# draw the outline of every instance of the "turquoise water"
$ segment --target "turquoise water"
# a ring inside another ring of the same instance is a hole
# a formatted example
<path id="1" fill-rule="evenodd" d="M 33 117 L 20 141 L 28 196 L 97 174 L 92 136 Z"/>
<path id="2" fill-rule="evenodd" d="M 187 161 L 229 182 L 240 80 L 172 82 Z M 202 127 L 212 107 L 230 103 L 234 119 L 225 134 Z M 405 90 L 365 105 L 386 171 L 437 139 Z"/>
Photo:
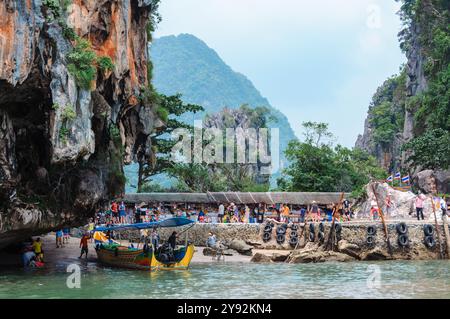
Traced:
<path id="1" fill-rule="evenodd" d="M 284 298 L 450 298 L 450 261 L 406 261 L 311 264 L 306 265 L 230 263 L 217 262 L 192 264 L 190 271 L 168 272 L 153 272 L 123 270 L 104 267 L 92 262 L 73 260 L 81 267 L 81 288 L 69 289 L 66 284 L 68 274 L 66 270 L 67 264 L 61 264 L 52 269 L 46 269 L 29 271 L 17 270 L 0 270 L 0 298 Z M 379 286 L 367 285 L 368 277 L 373 271 L 374 266 L 379 267 Z"/>

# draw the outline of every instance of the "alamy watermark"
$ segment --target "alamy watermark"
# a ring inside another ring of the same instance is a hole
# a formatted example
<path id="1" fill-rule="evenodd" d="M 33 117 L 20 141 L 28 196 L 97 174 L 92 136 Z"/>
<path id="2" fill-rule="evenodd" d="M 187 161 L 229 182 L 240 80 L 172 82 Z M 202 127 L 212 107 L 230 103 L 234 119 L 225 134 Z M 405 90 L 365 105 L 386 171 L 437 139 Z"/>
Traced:
<path id="1" fill-rule="evenodd" d="M 79 265 L 75 264 L 71 264 L 67 266 L 66 272 L 71 274 L 66 278 L 66 286 L 70 289 L 80 289 L 81 287 L 81 270 Z"/>
<path id="2" fill-rule="evenodd" d="M 381 288 L 381 268 L 377 265 L 369 265 L 366 272 L 370 274 L 367 278 L 366 283 L 368 289 L 377 289 Z"/>
<path id="3" fill-rule="evenodd" d="M 224 129 L 214 128 L 203 128 L 203 122 L 199 120 L 194 122 L 193 135 L 191 130 L 183 128 L 175 129 L 171 134 L 171 138 L 177 142 L 171 150 L 170 158 L 174 163 L 220 164 L 224 163 L 231 164 L 260 164 L 262 174 L 275 174 L 280 168 L 280 145 L 279 141 L 280 135 L 278 128 L 228 128 Z"/>
<path id="4" fill-rule="evenodd" d="M 368 16 L 367 17 L 366 24 L 369 29 L 381 29 L 382 27 L 381 8 L 379 5 L 375 4 L 371 4 L 366 8 Z"/>

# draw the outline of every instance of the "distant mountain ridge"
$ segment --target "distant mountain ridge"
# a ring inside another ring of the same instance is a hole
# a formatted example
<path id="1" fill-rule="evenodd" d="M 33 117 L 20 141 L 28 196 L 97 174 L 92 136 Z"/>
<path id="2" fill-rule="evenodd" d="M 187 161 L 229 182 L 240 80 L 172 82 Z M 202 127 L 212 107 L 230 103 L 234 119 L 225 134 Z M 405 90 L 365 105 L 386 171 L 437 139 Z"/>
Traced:
<path id="1" fill-rule="evenodd" d="M 261 95 L 250 80 L 240 73 L 233 71 L 220 57 L 217 53 L 201 40 L 191 34 L 181 34 L 177 36 L 167 36 L 156 39 L 150 46 L 150 53 L 153 64 L 153 84 L 158 92 L 168 95 L 181 93 L 185 102 L 202 105 L 208 113 L 215 113 L 221 111 L 224 107 L 237 108 L 246 103 L 251 107 L 265 106 L 270 110 L 272 115 L 278 121 L 269 123 L 269 127 L 275 127 L 280 129 L 280 160 L 285 161 L 284 152 L 290 140 L 297 139 L 285 115 L 270 105 L 269 101 Z M 193 119 L 203 119 L 204 113 L 182 117 L 187 121 L 193 121 Z"/>

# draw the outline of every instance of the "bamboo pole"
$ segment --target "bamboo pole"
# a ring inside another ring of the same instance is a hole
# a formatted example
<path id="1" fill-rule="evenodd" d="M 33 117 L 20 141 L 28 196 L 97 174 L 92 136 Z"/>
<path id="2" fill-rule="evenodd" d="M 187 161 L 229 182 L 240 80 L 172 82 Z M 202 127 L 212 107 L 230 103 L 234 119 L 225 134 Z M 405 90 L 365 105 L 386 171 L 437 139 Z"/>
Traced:
<path id="1" fill-rule="evenodd" d="M 377 203 L 378 209 L 378 214 L 380 215 L 382 222 L 386 239 L 386 242 L 389 254 L 392 255 L 392 248 L 390 242 L 388 231 L 388 230 L 384 216 L 382 209 L 382 207 L 379 202 L 375 187 L 374 184 L 376 183 L 372 183 L 371 187 Z"/>
<path id="2" fill-rule="evenodd" d="M 450 236 L 447 219 L 447 214 L 443 214 L 442 219 L 443 219 L 444 233 L 446 241 L 446 245 L 447 259 L 450 258 Z M 444 195 L 444 200 L 446 203 L 446 198 Z"/>
<path id="3" fill-rule="evenodd" d="M 441 239 L 439 227 L 438 223 L 437 218 L 435 207 L 434 199 L 434 195 L 431 195 L 432 208 L 434 216 L 435 221 L 435 225 L 437 236 L 437 242 L 439 247 L 440 255 L 441 259 L 444 259 L 444 254 L 441 242 Z"/>
<path id="4" fill-rule="evenodd" d="M 333 249 L 333 243 L 331 243 L 333 236 L 335 223 L 336 219 L 336 215 L 340 214 L 339 213 L 339 210 L 342 205 L 343 200 L 345 195 L 345 193 L 343 192 L 340 197 L 339 203 L 334 209 L 334 211 L 332 215 L 332 222 L 328 238 L 327 242 L 325 246 L 325 250 L 328 250 L 330 243 Z"/>

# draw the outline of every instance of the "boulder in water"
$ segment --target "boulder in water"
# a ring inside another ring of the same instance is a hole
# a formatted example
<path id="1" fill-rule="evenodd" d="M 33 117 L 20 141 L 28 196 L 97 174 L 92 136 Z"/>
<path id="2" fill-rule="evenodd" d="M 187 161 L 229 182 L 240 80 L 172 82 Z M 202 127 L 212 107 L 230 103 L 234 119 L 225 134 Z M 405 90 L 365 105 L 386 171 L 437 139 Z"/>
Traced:
<path id="1" fill-rule="evenodd" d="M 235 250 L 239 253 L 245 255 L 251 256 L 253 247 L 247 244 L 245 241 L 237 239 L 233 239 L 228 245 L 228 248 Z"/>
<path id="2" fill-rule="evenodd" d="M 272 261 L 270 257 L 264 254 L 260 253 L 256 253 L 252 258 L 250 261 L 250 262 L 259 263 L 271 263 Z"/>

